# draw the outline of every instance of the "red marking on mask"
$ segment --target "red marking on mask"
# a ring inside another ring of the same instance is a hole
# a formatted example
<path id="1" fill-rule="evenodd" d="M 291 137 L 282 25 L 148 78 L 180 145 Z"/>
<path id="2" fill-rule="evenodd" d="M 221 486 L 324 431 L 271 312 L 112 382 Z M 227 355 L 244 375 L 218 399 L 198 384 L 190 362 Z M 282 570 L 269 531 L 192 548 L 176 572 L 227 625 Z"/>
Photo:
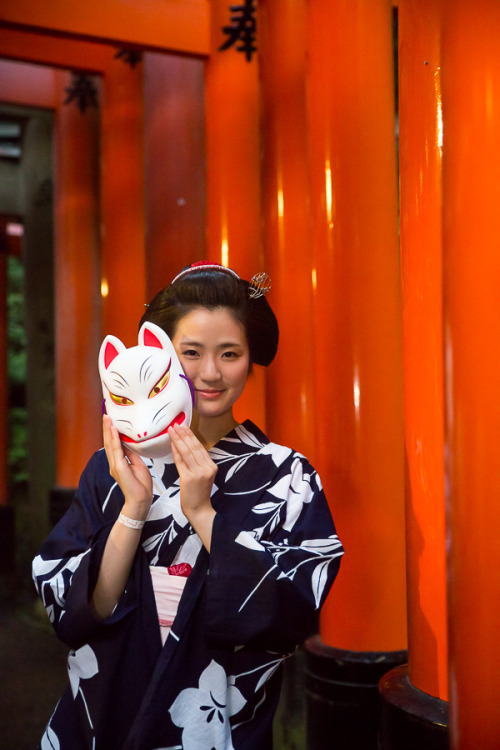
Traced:
<path id="1" fill-rule="evenodd" d="M 104 360 L 105 368 L 107 369 L 113 360 L 117 357 L 119 352 L 113 344 L 107 341 L 105 348 L 104 356 Z"/>
<path id="2" fill-rule="evenodd" d="M 184 412 L 180 412 L 164 430 L 150 438 L 146 438 L 146 437 L 142 440 L 136 440 L 120 432 L 120 437 L 123 442 L 129 443 L 133 443 L 144 442 L 144 440 L 153 439 L 165 435 L 170 427 L 176 424 L 180 424 L 184 421 L 186 416 Z M 148 435 L 146 431 L 145 436 Z"/>
<path id="3" fill-rule="evenodd" d="M 144 332 L 144 345 L 159 348 L 163 348 L 162 344 L 158 338 L 153 332 L 146 328 Z"/>

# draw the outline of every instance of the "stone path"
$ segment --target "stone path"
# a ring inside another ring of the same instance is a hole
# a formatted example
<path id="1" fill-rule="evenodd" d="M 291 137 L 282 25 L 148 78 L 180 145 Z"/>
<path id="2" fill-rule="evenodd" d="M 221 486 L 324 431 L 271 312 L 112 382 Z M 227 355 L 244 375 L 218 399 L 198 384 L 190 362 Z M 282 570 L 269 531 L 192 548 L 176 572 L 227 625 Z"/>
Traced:
<path id="1" fill-rule="evenodd" d="M 45 726 L 67 683 L 65 662 L 68 648 L 57 640 L 44 613 L 40 613 L 35 604 L 18 609 L 4 608 L 0 614 L 0 750 L 36 750 Z"/>

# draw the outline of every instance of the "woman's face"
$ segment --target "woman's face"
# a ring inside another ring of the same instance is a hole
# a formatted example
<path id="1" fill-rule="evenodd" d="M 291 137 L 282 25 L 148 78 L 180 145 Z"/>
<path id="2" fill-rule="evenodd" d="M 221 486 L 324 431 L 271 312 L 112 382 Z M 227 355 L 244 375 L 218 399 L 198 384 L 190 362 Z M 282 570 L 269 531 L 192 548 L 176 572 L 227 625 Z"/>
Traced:
<path id="1" fill-rule="evenodd" d="M 185 315 L 178 323 L 172 341 L 186 375 L 192 381 L 195 391 L 195 408 L 201 417 L 219 417 L 226 414 L 232 414 L 232 407 L 244 389 L 250 368 L 249 348 L 244 327 L 231 313 L 228 308 L 218 308 L 211 310 L 204 308 L 198 308 Z"/>

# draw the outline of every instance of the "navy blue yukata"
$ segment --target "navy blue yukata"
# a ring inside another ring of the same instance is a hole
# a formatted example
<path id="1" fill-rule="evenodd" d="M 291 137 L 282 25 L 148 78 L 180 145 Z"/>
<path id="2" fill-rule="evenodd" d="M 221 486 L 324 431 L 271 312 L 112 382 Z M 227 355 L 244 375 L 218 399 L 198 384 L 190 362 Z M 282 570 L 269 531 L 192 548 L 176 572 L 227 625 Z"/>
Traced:
<path id="1" fill-rule="evenodd" d="M 51 717 L 41 742 L 41 750 L 269 750 L 272 746 L 272 722 L 279 695 L 282 663 L 309 633 L 338 570 L 342 551 L 317 472 L 302 455 L 271 442 L 248 420 L 224 437 L 209 452 L 218 467 L 212 494 L 216 514 L 209 554 L 181 511 L 179 477 L 173 459 L 147 462 L 152 475 L 154 498 L 126 588 L 111 616 L 103 622 L 96 620 L 89 605 L 107 538 L 124 502 L 122 491 L 110 476 L 105 450 L 95 453 L 85 469 L 71 507 L 50 534 L 33 563 L 35 585 L 59 638 L 71 648 L 68 659 L 69 685 Z M 192 565 L 173 625 L 163 648 L 149 566 L 169 566 L 180 563 Z"/>

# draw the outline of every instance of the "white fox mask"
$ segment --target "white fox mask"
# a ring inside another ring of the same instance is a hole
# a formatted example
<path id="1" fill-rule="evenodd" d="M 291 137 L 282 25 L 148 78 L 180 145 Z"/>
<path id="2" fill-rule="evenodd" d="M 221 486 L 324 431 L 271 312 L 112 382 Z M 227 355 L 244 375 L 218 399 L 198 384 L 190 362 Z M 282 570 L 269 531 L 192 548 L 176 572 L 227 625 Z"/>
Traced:
<path id="1" fill-rule="evenodd" d="M 104 339 L 99 352 L 99 371 L 102 383 L 105 410 L 118 430 L 122 441 L 130 449 L 145 458 L 163 458 L 171 452 L 170 439 L 167 432 L 170 425 L 184 423 L 190 426 L 194 399 L 192 385 L 184 374 L 180 362 L 170 339 L 160 327 L 152 323 L 144 323 L 139 332 L 137 346 L 127 348 L 116 336 L 108 335 Z"/>

